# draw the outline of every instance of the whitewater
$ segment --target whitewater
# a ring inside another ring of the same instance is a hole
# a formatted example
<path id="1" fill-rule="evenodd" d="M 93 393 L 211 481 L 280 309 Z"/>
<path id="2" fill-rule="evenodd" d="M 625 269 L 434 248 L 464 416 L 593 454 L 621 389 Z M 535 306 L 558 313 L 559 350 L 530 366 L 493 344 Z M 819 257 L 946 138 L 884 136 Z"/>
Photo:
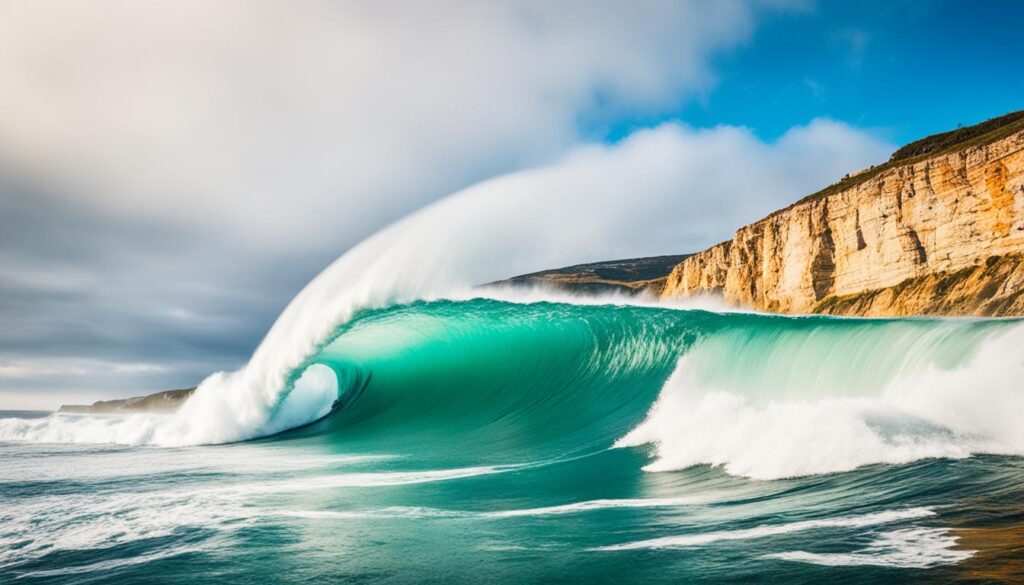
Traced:
<path id="1" fill-rule="evenodd" d="M 65 582 L 178 580 L 200 572 L 227 582 L 385 581 L 542 582 L 555 580 L 720 582 L 746 578 L 810 583 L 833 577 L 856 582 L 997 579 L 1021 572 L 1017 512 L 1024 503 L 1024 322 L 1012 319 L 856 319 L 774 316 L 724 309 L 711 300 L 672 305 L 641 297 L 577 296 L 558 291 L 481 285 L 505 276 L 575 260 L 587 239 L 544 226 L 524 241 L 516 210 L 531 207 L 520 191 L 487 184 L 447 198 L 383 230 L 343 255 L 292 299 L 244 368 L 207 377 L 179 411 L 171 415 L 93 416 L 0 412 L 0 578 Z"/>

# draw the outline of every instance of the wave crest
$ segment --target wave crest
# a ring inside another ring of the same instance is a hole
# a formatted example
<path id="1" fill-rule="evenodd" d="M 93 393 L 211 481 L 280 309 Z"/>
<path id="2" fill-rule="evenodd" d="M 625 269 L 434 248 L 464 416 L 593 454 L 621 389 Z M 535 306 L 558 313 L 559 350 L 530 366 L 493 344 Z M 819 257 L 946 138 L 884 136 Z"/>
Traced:
<path id="1" fill-rule="evenodd" d="M 978 453 L 1024 455 L 1024 394 L 1013 381 L 1024 378 L 1024 327 L 1003 322 L 933 321 L 851 322 L 847 331 L 820 329 L 794 339 L 791 332 L 778 333 L 767 351 L 763 339 L 753 336 L 701 343 L 682 357 L 645 420 L 615 444 L 620 447 L 654 445 L 656 459 L 645 468 L 651 471 L 677 470 L 701 464 L 721 466 L 729 473 L 758 479 L 770 479 L 847 471 L 874 463 L 900 464 L 927 458 L 962 458 Z"/>

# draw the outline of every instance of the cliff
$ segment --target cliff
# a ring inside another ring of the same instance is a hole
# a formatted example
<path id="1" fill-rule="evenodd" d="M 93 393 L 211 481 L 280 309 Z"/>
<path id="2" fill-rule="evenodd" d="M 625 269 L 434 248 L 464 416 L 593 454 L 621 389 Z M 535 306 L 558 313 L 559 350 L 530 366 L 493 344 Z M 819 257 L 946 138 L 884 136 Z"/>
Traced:
<path id="1" fill-rule="evenodd" d="M 172 412 L 178 409 L 181 405 L 193 392 L 195 388 L 180 389 L 164 391 L 148 395 L 129 398 L 95 402 L 90 405 L 62 405 L 57 412 L 80 414 L 124 414 L 136 412 Z"/>
<path id="2" fill-rule="evenodd" d="M 532 286 L 540 285 L 573 292 L 591 293 L 600 292 L 624 292 L 630 294 L 636 294 L 647 291 L 656 295 L 660 293 L 669 274 L 676 265 L 689 256 L 685 255 L 675 255 L 629 259 L 583 264 L 522 275 L 493 283 L 497 285 Z"/>
<path id="3" fill-rule="evenodd" d="M 737 231 L 732 239 L 685 259 L 672 270 L 662 291 L 663 298 L 717 293 L 730 303 L 766 311 L 795 314 L 812 313 L 869 316 L 927 315 L 1024 315 L 1024 112 L 1018 112 L 978 125 L 930 137 L 899 149 L 888 163 L 859 173 Z"/>

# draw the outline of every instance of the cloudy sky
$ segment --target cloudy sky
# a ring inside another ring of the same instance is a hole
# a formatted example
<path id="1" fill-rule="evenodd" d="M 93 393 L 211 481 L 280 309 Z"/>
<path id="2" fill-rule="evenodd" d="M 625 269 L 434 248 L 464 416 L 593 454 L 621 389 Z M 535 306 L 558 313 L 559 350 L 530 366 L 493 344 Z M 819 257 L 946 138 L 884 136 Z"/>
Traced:
<path id="1" fill-rule="evenodd" d="M 558 243 L 561 253 L 533 261 L 576 261 L 693 251 L 727 237 L 733 229 L 857 169 L 885 159 L 896 144 L 1023 107 L 1024 74 L 1016 51 L 1024 3 L 992 1 L 983 11 L 968 1 L 855 3 L 802 0 L 757 0 L 625 2 L 463 1 L 424 2 L 125 0 L 0 0 L 0 408 L 40 408 L 195 384 L 211 371 L 240 367 L 293 294 L 333 259 L 392 221 L 460 190 L 463 197 L 496 189 L 520 193 L 529 204 L 508 217 L 507 238 Z M 536 240 L 556 213 L 586 208 L 561 240 Z"/>

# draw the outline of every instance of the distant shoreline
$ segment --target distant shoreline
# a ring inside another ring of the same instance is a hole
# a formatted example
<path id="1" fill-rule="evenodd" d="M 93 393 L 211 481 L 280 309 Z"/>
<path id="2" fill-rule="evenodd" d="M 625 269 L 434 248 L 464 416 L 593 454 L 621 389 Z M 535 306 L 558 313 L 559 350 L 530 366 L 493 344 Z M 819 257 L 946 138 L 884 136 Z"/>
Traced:
<path id="1" fill-rule="evenodd" d="M 69 414 L 124 414 L 142 412 L 161 412 L 168 413 L 176 411 L 194 392 L 194 387 L 162 391 L 152 394 L 112 400 L 98 401 L 88 405 L 63 405 L 55 412 Z"/>

